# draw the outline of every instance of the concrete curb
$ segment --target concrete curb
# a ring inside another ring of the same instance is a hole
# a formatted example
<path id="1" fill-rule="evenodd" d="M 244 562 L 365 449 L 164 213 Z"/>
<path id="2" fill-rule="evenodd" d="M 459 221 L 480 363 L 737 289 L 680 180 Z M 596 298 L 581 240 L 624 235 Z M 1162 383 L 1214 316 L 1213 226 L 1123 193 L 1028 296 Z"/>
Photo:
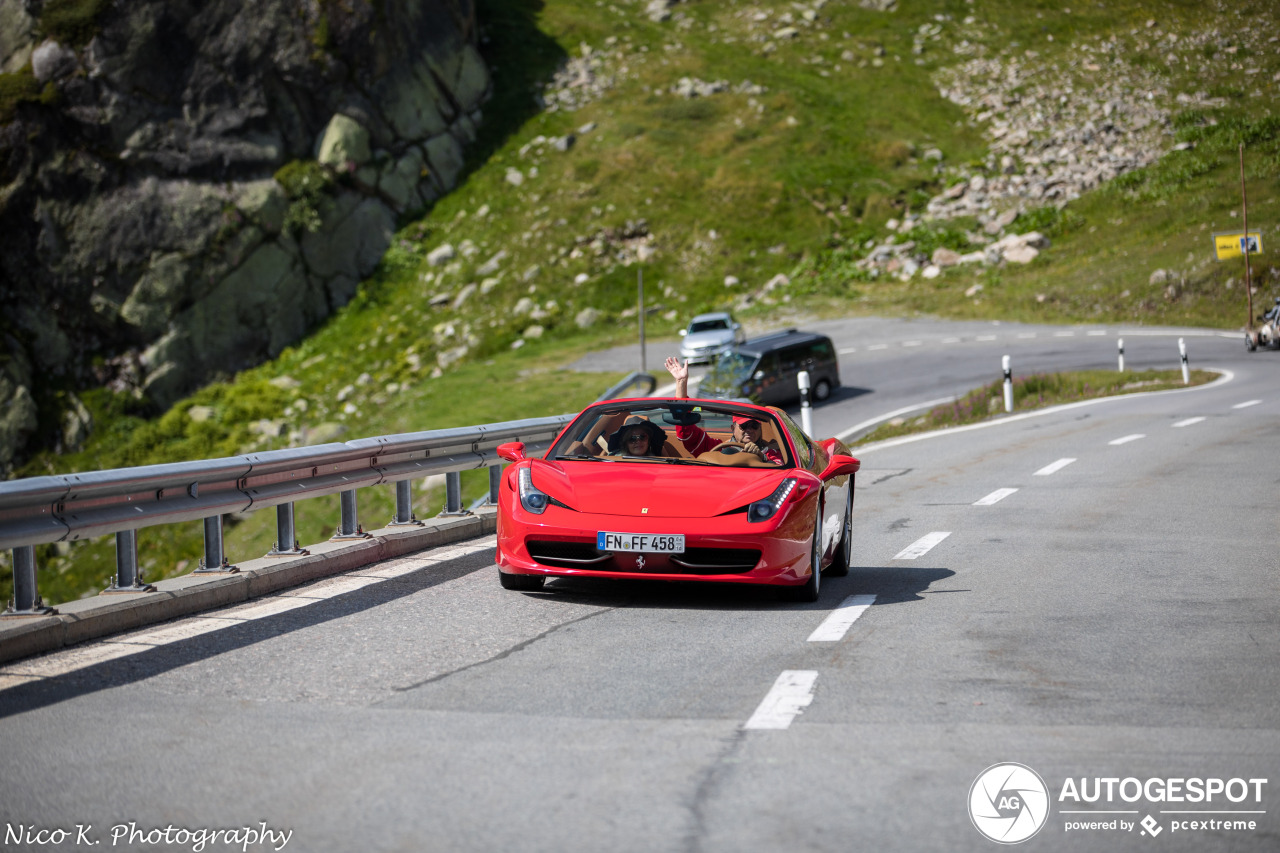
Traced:
<path id="1" fill-rule="evenodd" d="M 390 527 L 370 532 L 370 539 L 323 543 L 307 546 L 310 555 L 290 558 L 261 558 L 238 563 L 239 572 L 224 574 L 191 574 L 155 582 L 156 592 L 107 594 L 57 605 L 55 614 L 40 616 L 6 616 L 0 620 L 0 664 L 93 639 L 243 601 L 425 549 L 495 533 L 497 517 L 494 508 L 482 508 L 473 515 L 426 520 L 421 526 Z"/>

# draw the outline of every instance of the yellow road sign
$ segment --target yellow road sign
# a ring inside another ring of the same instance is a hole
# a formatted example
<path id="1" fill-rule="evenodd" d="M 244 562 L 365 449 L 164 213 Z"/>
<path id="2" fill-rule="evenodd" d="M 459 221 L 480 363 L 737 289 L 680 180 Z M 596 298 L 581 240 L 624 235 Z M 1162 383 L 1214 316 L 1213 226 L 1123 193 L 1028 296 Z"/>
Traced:
<path id="1" fill-rule="evenodd" d="M 1216 256 L 1217 260 L 1224 260 L 1242 257 L 1244 253 L 1245 232 L 1241 231 L 1233 231 L 1231 232 L 1216 232 L 1212 235 L 1214 239 Z M 1262 253 L 1261 231 L 1248 231 L 1249 246 L 1248 251 L 1250 255 Z"/>

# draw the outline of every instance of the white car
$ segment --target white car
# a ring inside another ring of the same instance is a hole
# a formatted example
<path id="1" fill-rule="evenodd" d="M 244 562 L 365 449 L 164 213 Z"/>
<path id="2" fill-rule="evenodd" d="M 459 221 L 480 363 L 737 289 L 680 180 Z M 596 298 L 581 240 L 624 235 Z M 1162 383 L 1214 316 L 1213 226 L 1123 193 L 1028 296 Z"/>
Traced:
<path id="1" fill-rule="evenodd" d="M 686 329 L 680 332 L 682 339 L 680 347 L 680 356 L 691 363 L 710 362 L 717 356 L 745 340 L 745 334 L 740 324 L 727 312 L 714 312 L 694 316 Z"/>

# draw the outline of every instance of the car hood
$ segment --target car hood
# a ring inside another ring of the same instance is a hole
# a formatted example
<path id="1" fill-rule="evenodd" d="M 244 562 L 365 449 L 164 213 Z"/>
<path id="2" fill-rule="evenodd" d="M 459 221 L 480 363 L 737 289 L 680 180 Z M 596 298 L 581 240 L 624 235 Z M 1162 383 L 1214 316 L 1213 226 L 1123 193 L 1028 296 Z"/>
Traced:
<path id="1" fill-rule="evenodd" d="M 565 461 L 534 464 L 532 472 L 533 485 L 579 512 L 652 518 L 710 518 L 735 510 L 771 494 L 783 478 L 795 472 L 788 469 L 728 468 L 660 463 L 646 463 Z"/>

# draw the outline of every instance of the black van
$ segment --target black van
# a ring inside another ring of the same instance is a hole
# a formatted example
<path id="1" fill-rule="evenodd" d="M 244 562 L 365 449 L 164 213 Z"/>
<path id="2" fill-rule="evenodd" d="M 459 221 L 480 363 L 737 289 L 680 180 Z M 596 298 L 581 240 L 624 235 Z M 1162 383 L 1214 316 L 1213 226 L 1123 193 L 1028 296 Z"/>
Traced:
<path id="1" fill-rule="evenodd" d="M 836 351 L 831 339 L 821 334 L 799 331 L 794 328 L 750 339 L 719 357 L 700 383 L 696 396 L 711 398 L 746 398 L 761 404 L 780 405 L 799 399 L 798 373 L 808 370 L 810 381 L 810 399 L 823 402 L 840 383 Z"/>

